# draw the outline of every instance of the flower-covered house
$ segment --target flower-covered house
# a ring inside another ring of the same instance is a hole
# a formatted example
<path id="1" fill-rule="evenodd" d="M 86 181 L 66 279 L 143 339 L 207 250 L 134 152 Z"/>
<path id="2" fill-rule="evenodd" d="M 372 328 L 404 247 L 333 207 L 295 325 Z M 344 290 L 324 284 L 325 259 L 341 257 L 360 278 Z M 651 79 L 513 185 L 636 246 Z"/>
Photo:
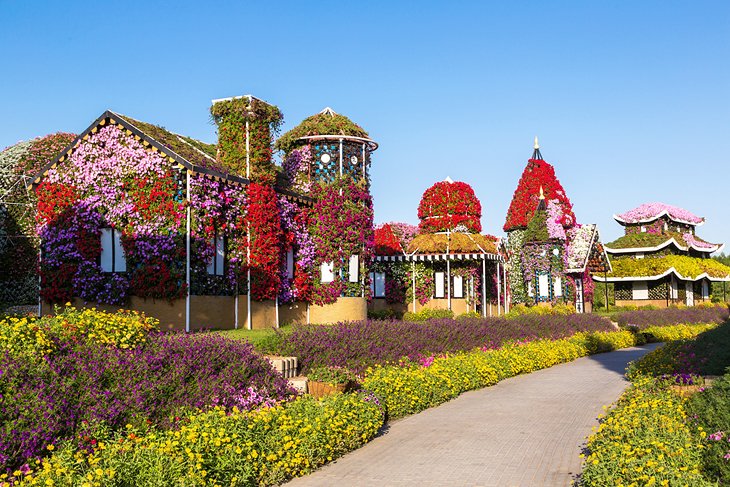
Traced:
<path id="1" fill-rule="evenodd" d="M 605 275 L 597 274 L 594 278 L 598 281 L 613 283 L 616 305 L 651 305 L 663 307 L 673 304 L 691 305 L 711 299 L 711 282 L 725 282 L 730 280 L 730 268 L 710 258 L 711 253 L 722 250 L 723 245 L 706 242 L 696 235 L 696 228 L 704 223 L 704 218 L 699 217 L 684 209 L 661 203 L 648 203 L 621 214 L 614 215 L 614 219 L 624 227 L 625 235 L 606 245 L 606 251 L 610 257 L 613 270 Z"/>
<path id="2" fill-rule="evenodd" d="M 580 312 L 591 311 L 593 290 L 591 273 L 607 271 L 610 265 L 601 243 L 596 225 L 582 225 L 577 223 L 569 200 L 555 175 L 554 168 L 543 160 L 536 137 L 533 155 L 523 173 L 509 208 L 504 229 L 507 233 L 508 275 L 511 303 L 533 305 L 538 304 L 571 303 Z"/>
<path id="3" fill-rule="evenodd" d="M 37 218 L 41 247 L 40 267 L 42 312 L 52 312 L 52 304 L 74 301 L 78 305 L 138 309 L 156 317 L 169 327 L 188 330 L 204 327 L 266 327 L 289 321 L 326 322 L 341 297 L 358 297 L 357 305 L 337 308 L 339 319 L 361 319 L 365 317 L 366 264 L 372 243 L 372 213 L 366 173 L 372 151 L 377 147 L 359 127 L 359 172 L 344 170 L 345 143 L 331 154 L 340 173 L 327 180 L 314 170 L 304 187 L 297 185 L 308 161 L 291 162 L 292 152 L 316 154 L 318 135 L 347 137 L 325 120 L 317 124 L 298 127 L 285 135 L 288 165 L 276 166 L 272 158 L 273 142 L 283 119 L 278 108 L 249 95 L 212 101 L 211 114 L 218 127 L 218 144 L 212 145 L 107 110 L 42 170 L 32 183 L 38 198 Z M 343 234 L 332 248 L 327 231 L 337 231 Z M 320 275 L 324 269 L 339 274 L 328 280 Z"/>
<path id="4" fill-rule="evenodd" d="M 373 298 L 368 308 L 373 311 L 393 310 L 399 313 L 406 311 L 417 312 L 423 309 L 449 309 L 456 315 L 475 311 L 484 316 L 502 314 L 505 293 L 504 260 L 498 249 L 500 243 L 496 237 L 481 234 L 481 204 L 468 184 L 447 179 L 435 184 L 425 191 L 418 208 L 419 227 L 401 223 L 384 224 L 375 230 L 375 260 L 371 268 L 371 293 Z"/>

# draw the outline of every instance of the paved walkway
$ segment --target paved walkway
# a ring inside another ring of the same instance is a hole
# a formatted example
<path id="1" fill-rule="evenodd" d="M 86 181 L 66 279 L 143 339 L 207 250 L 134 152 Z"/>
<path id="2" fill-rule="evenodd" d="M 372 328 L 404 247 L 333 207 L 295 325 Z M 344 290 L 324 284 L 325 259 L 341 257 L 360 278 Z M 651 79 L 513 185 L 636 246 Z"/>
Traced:
<path id="1" fill-rule="evenodd" d="M 313 486 L 486 486 L 509 487 L 569 486 L 581 469 L 580 452 L 603 407 L 615 401 L 628 384 L 623 377 L 626 364 L 658 346 L 655 344 L 577 359 L 573 362 L 505 380 L 494 386 L 466 393 L 454 400 L 416 415 L 391 423 L 386 431 L 372 442 L 307 476 L 293 480 L 287 485 L 292 487 Z"/>

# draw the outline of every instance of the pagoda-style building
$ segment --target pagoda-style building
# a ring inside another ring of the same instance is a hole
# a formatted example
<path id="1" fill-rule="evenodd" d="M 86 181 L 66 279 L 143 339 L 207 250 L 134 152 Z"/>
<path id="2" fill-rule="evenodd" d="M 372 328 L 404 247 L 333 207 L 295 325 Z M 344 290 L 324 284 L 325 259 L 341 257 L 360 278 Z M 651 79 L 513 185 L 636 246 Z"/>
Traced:
<path id="1" fill-rule="evenodd" d="M 506 246 L 508 254 L 507 272 L 512 304 L 522 303 L 527 305 L 565 303 L 573 304 L 578 312 L 591 311 L 593 290 L 591 273 L 608 271 L 610 265 L 601 245 L 596 225 L 582 225 L 577 223 L 571 204 L 555 174 L 554 168 L 544 160 L 536 137 L 533 153 L 521 177 L 509 208 L 504 229 L 508 234 Z"/>
<path id="2" fill-rule="evenodd" d="M 704 218 L 699 217 L 684 209 L 661 203 L 647 203 L 625 213 L 614 215 L 614 219 L 625 228 L 625 235 L 605 246 L 610 258 L 613 270 L 604 276 L 600 275 L 593 276 L 598 281 L 614 283 L 616 306 L 635 305 L 642 306 L 651 305 L 664 307 L 674 304 L 685 304 L 689 306 L 711 299 L 711 282 L 724 282 L 730 280 L 730 268 L 710 258 L 711 254 L 722 249 L 724 245 L 709 243 L 696 236 L 696 228 L 704 223 Z"/>

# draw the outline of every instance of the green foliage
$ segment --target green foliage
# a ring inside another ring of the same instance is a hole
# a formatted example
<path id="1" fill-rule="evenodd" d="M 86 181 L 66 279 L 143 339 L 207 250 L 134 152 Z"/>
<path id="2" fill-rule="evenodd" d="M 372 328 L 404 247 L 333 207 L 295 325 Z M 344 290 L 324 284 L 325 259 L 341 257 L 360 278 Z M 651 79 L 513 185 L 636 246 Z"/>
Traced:
<path id="1" fill-rule="evenodd" d="M 588 452 L 581 475 L 581 485 L 585 486 L 672 485 L 703 486 L 714 485 L 703 478 L 700 472 L 703 445 L 698 431 L 686 422 L 685 399 L 670 390 L 668 383 L 648 378 L 640 378 L 622 397 L 589 439 L 587 447 Z"/>
<path id="2" fill-rule="evenodd" d="M 319 366 L 311 369 L 307 374 L 307 378 L 312 381 L 323 382 L 331 384 L 346 384 L 356 381 L 356 375 L 347 369 L 342 367 L 330 366 Z"/>
<path id="3" fill-rule="evenodd" d="M 730 368 L 727 373 L 720 378 L 712 382 L 711 387 L 699 393 L 693 394 L 689 400 L 687 406 L 688 412 L 709 435 L 706 442 L 706 447 L 702 452 L 702 471 L 705 477 L 722 485 L 730 485 L 730 461 L 724 456 L 730 454 Z"/>
<path id="4" fill-rule="evenodd" d="M 218 127 L 218 159 L 226 170 L 241 176 L 246 176 L 246 168 L 250 166 L 250 180 L 264 184 L 273 184 L 276 176 L 276 168 L 272 160 L 272 139 L 278 132 L 283 121 L 283 116 L 277 107 L 266 103 L 253 97 L 239 97 L 214 103 L 211 107 L 211 114 Z"/>
<path id="5" fill-rule="evenodd" d="M 527 343 L 507 344 L 501 348 L 449 354 L 425 359 L 418 363 L 404 363 L 397 366 L 378 366 L 368 369 L 362 382 L 364 387 L 382 397 L 390 417 L 400 417 L 416 413 L 449 400 L 467 391 L 492 385 L 506 378 L 574 360 L 579 357 L 634 345 L 634 335 L 627 331 L 613 332 L 580 333 L 568 339 L 552 340 L 539 340 Z"/>
<path id="6" fill-rule="evenodd" d="M 570 315 L 576 313 L 574 306 L 570 304 L 556 303 L 555 305 L 549 306 L 528 306 L 524 304 L 518 304 L 511 307 L 509 312 L 506 314 L 506 318 L 514 318 L 525 315 Z"/>
<path id="7" fill-rule="evenodd" d="M 403 321 L 424 322 L 430 319 L 454 318 L 453 311 L 446 309 L 434 309 L 426 308 L 415 313 L 409 312 L 404 313 L 403 317 Z"/>
<path id="8" fill-rule="evenodd" d="M 360 137 L 365 138 L 369 137 L 368 133 L 361 127 L 353 122 L 345 116 L 334 113 L 318 113 L 307 118 L 291 130 L 282 135 L 276 142 L 275 147 L 280 150 L 288 153 L 302 142 L 297 140 L 302 137 L 316 135 L 343 135 Z"/>
<path id="9" fill-rule="evenodd" d="M 543 210 L 538 210 L 530 221 L 524 234 L 524 242 L 543 242 L 548 241 L 550 237 L 547 225 L 547 211 Z"/>
<path id="10" fill-rule="evenodd" d="M 607 276 L 612 277 L 631 277 L 656 276 L 662 274 L 673 267 L 682 277 L 693 279 L 706 272 L 710 277 L 721 278 L 730 276 L 730 267 L 712 259 L 697 258 L 681 255 L 667 255 L 660 257 L 647 257 L 643 259 L 633 259 L 628 257 L 611 259 L 612 271 Z"/>
<path id="11" fill-rule="evenodd" d="M 381 310 L 368 310 L 367 315 L 368 319 L 377 320 L 385 320 L 402 319 L 403 313 L 396 310 L 392 308 L 388 308 Z"/>

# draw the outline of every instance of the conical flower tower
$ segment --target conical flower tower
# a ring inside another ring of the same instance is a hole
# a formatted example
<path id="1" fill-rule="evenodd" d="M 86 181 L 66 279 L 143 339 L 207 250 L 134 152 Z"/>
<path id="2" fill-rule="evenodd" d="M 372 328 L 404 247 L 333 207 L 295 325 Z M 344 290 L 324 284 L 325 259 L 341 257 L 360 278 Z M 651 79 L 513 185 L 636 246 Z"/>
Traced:
<path id="1" fill-rule="evenodd" d="M 525 241 L 525 233 L 529 224 L 539 207 L 541 194 L 548 201 L 552 201 L 559 207 L 562 214 L 560 223 L 566 230 L 572 228 L 575 224 L 575 216 L 572 210 L 572 205 L 555 174 L 554 167 L 543 159 L 537 137 L 535 137 L 534 149 L 533 154 L 523 172 L 512 199 L 503 228 L 507 235 L 508 267 L 508 278 L 513 304 L 531 302 L 528 295 L 528 290 L 524 278 L 522 259 Z"/>

